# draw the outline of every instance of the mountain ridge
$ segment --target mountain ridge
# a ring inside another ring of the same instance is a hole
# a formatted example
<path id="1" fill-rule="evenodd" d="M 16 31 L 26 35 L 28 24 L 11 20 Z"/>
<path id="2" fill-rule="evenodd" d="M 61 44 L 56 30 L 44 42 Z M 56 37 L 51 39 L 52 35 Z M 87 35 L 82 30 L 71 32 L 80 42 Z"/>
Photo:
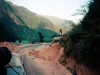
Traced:
<path id="1" fill-rule="evenodd" d="M 72 27 L 72 25 L 76 24 L 71 20 L 62 19 L 54 16 L 42 15 L 44 17 L 49 20 L 56 26 L 59 26 L 57 27 L 63 30 L 63 34 L 69 31 Z"/>
<path id="2" fill-rule="evenodd" d="M 58 26 L 62 26 L 63 24 L 63 28 L 65 25 L 67 27 L 71 25 L 72 24 L 73 24 L 75 23 L 71 20 L 62 19 L 54 16 L 42 15 L 42 16 L 51 21 L 54 25 Z M 65 23 L 65 24 L 64 25 L 64 23 Z"/>
<path id="3" fill-rule="evenodd" d="M 59 32 L 60 29 L 64 29 L 59 26 L 55 26 L 51 21 L 47 19 L 42 16 L 35 13 L 22 6 L 18 6 L 9 1 L 7 1 L 1 0 L 0 3 L 0 10 L 1 8 L 0 15 L 0 23 L 3 23 L 5 27 L 5 28 L 10 29 L 8 28 L 12 29 L 13 32 L 21 39 L 26 39 L 30 40 L 30 39 L 32 40 L 39 41 L 39 39 L 38 32 L 42 32 L 44 37 L 46 38 L 44 39 L 49 38 L 50 38 L 55 35 L 55 36 L 59 36 L 60 35 Z"/>

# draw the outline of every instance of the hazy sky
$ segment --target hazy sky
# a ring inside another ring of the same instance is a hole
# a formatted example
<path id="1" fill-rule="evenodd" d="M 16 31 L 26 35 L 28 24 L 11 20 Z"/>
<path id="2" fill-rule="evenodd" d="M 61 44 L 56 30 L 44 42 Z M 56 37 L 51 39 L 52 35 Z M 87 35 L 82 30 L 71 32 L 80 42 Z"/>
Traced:
<path id="1" fill-rule="evenodd" d="M 78 11 L 76 10 L 79 9 L 81 5 L 85 4 L 89 1 L 87 0 L 8 0 L 10 1 L 17 5 L 26 7 L 27 8 L 31 11 L 37 13 L 38 14 L 47 15 L 54 16 L 64 19 L 71 19 L 75 21 L 78 17 L 76 17 L 70 16 L 74 13 Z"/>

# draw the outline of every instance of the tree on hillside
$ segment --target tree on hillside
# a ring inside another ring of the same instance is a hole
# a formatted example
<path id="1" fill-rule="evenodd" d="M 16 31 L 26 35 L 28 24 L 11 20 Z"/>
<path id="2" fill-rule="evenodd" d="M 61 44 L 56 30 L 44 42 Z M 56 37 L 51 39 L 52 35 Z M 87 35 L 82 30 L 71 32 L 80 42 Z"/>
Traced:
<path id="1" fill-rule="evenodd" d="M 62 29 L 60 29 L 60 33 L 62 37 Z"/>
<path id="2" fill-rule="evenodd" d="M 40 36 L 40 41 L 38 42 L 44 42 L 44 37 L 41 32 L 38 32 L 39 38 Z"/>

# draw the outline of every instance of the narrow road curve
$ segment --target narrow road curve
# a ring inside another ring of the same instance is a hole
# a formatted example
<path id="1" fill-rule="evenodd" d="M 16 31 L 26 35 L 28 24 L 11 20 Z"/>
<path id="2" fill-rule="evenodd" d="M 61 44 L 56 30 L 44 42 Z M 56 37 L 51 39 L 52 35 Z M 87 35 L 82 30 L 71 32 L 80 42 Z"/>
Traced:
<path id="1" fill-rule="evenodd" d="M 39 68 L 38 70 L 38 67 L 35 66 L 31 58 L 25 54 L 29 51 L 29 50 L 37 48 L 43 45 L 47 45 L 47 46 L 51 44 L 29 44 L 27 45 L 26 45 L 15 51 L 15 53 L 17 53 L 22 50 L 25 49 L 25 50 L 21 56 L 20 55 L 21 61 L 22 62 L 26 75 L 45 75 L 43 74 L 42 74 L 42 70 L 41 72 Z M 38 73 L 39 74 L 37 74 L 37 73 Z"/>
<path id="2" fill-rule="evenodd" d="M 26 73 L 26 75 L 44 75 L 44 74 L 41 68 L 37 67 L 35 61 L 34 63 L 30 57 L 25 55 L 24 58 L 23 62 L 25 71 Z"/>
<path id="3" fill-rule="evenodd" d="M 26 75 L 70 75 L 72 74 L 68 72 L 70 71 L 68 71 L 63 67 L 62 69 L 62 66 L 57 63 L 56 63 L 52 61 L 47 61 L 40 59 L 34 58 L 36 59 L 34 59 L 27 55 L 27 53 L 29 50 L 37 48 L 43 45 L 47 45 L 47 46 L 51 44 L 34 44 L 32 45 L 28 45 L 24 46 L 20 49 L 17 51 L 16 50 L 17 53 L 22 50 L 24 49 L 25 50 L 21 56 L 21 60 L 25 71 Z"/>
<path id="4" fill-rule="evenodd" d="M 28 44 L 24 46 L 23 46 L 14 52 L 17 53 L 21 50 L 31 47 L 31 48 L 35 48 L 43 45 L 51 45 L 49 44 L 44 44 L 38 43 L 40 44 Z"/>

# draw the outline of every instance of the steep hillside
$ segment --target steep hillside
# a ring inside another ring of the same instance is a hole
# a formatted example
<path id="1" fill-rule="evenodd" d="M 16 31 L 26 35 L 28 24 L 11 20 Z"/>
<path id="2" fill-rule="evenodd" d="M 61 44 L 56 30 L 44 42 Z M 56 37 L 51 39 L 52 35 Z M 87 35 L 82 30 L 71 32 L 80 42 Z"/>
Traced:
<path id="1" fill-rule="evenodd" d="M 13 30 L 13 33 L 14 31 L 16 35 L 21 39 L 26 39 L 31 40 L 29 39 L 37 41 L 39 40 L 38 32 L 40 31 L 42 32 L 44 37 L 47 38 L 51 38 L 55 33 L 55 35 L 59 35 L 55 29 L 54 29 L 55 27 L 50 21 L 37 14 L 32 12 L 25 8 L 21 6 L 14 5 L 14 4 L 8 1 L 5 2 L 4 0 L 0 0 L 0 23 L 3 23 L 6 28 L 9 29 L 9 28 Z"/>
<path id="2" fill-rule="evenodd" d="M 99 5 L 100 1 L 100 0 L 90 0 L 90 1 L 87 6 L 88 6 L 85 10 L 88 9 L 88 11 L 78 25 L 72 29 L 69 33 L 64 35 L 62 38 L 63 39 L 59 41 L 63 43 L 61 44 L 64 48 L 65 58 L 65 60 L 69 58 L 70 56 L 72 60 L 73 59 L 77 65 L 74 65 L 74 70 L 75 68 L 78 75 L 100 75 L 100 58 L 99 60 L 100 56 L 100 3 Z M 84 9 L 81 9 L 82 11 L 83 14 L 84 12 Z M 79 73 L 80 71 L 80 74 Z"/>
<path id="3" fill-rule="evenodd" d="M 48 29 L 49 28 L 50 30 L 53 26 L 53 25 L 50 21 L 35 13 L 30 11 L 26 8 L 21 6 L 16 6 L 10 2 L 8 2 L 12 7 L 14 11 L 12 12 L 17 16 L 19 16 L 16 18 L 20 19 L 21 18 L 24 22 L 24 23 L 30 27 L 31 28 L 36 28 L 44 26 L 44 27 Z M 14 19 L 13 16 L 12 18 Z M 16 21 L 16 23 L 17 23 L 17 22 Z"/>

